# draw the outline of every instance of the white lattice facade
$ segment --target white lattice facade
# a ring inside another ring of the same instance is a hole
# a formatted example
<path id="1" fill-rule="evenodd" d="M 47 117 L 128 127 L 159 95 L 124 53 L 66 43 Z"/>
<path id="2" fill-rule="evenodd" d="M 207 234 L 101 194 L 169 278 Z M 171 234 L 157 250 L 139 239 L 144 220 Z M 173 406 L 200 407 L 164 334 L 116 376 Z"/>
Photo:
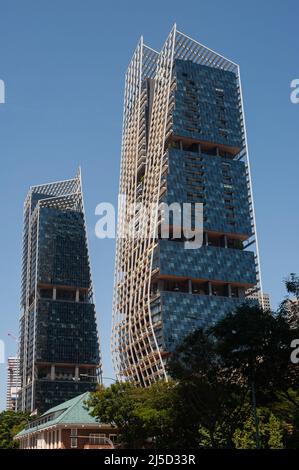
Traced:
<path id="1" fill-rule="evenodd" d="M 155 276 L 159 277 L 156 283 L 166 282 L 160 269 L 155 263 L 154 257 L 159 246 L 158 235 L 160 220 L 158 214 L 158 206 L 169 189 L 169 149 L 180 141 L 182 151 L 182 143 L 211 146 L 207 139 L 179 137 L 174 122 L 174 114 L 178 112 L 176 98 L 178 87 L 174 69 L 179 60 L 227 72 L 232 77 L 237 91 L 238 111 L 240 118 L 240 144 L 219 144 L 216 150 L 230 153 L 230 157 L 244 166 L 244 185 L 249 216 L 249 229 L 239 236 L 244 249 L 250 246 L 255 246 L 255 252 L 247 263 L 255 262 L 256 270 L 250 278 L 227 280 L 229 305 L 234 303 L 233 295 L 234 289 L 245 291 L 250 288 L 259 291 L 261 287 L 253 203 L 240 80 L 238 65 L 195 41 L 178 31 L 175 24 L 164 45 L 159 53 L 146 46 L 141 38 L 130 63 L 126 75 L 124 107 L 122 149 L 118 227 L 116 254 L 113 311 L 113 327 L 111 344 L 114 367 L 119 378 L 130 379 L 146 387 L 158 379 L 167 378 L 166 362 L 169 351 L 167 347 L 163 347 L 159 337 L 163 320 L 163 313 L 158 317 L 154 311 L 154 301 L 157 293 L 153 288 Z M 212 280 L 205 276 L 185 275 L 168 276 L 167 281 L 175 279 L 179 282 L 183 279 L 187 286 L 186 295 L 193 292 L 193 283 L 206 281 L 208 286 L 208 294 L 213 295 Z M 137 237 L 133 236 L 134 231 L 138 231 L 147 236 Z M 227 229 L 222 235 L 227 242 Z M 210 240 L 215 236 L 210 230 Z M 192 303 L 191 295 L 186 301 Z"/>

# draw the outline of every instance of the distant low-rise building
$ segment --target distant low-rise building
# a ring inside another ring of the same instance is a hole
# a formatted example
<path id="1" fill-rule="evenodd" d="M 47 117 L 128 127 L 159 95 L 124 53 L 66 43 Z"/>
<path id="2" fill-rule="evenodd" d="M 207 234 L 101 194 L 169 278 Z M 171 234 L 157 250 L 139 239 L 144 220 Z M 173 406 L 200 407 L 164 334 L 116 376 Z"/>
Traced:
<path id="1" fill-rule="evenodd" d="M 19 357 L 8 357 L 7 374 L 7 388 L 6 405 L 6 409 L 12 411 L 16 411 L 17 397 L 18 393 L 20 389 L 21 384 L 21 380 L 19 372 L 20 362 Z"/>
<path id="2" fill-rule="evenodd" d="M 271 305 L 270 298 L 269 294 L 261 292 L 253 292 L 248 295 L 247 298 L 254 300 L 258 300 L 259 304 L 260 307 L 267 311 L 270 311 L 271 309 Z"/>
<path id="3" fill-rule="evenodd" d="M 49 410 L 36 420 L 30 422 L 26 428 L 16 435 L 15 439 L 19 442 L 20 448 L 25 449 L 106 449 L 113 448 L 117 438 L 117 429 L 112 425 L 98 422 L 95 418 L 90 415 L 86 407 L 85 403 L 90 393 L 87 392 L 59 405 Z"/>

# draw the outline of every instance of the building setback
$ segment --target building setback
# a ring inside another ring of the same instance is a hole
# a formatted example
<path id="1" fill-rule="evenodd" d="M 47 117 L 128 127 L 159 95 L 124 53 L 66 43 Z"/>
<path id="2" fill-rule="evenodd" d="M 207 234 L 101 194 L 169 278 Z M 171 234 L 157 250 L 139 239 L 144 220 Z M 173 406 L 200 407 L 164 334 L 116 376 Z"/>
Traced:
<path id="1" fill-rule="evenodd" d="M 26 199 L 24 210 L 23 265 L 21 303 L 20 334 L 20 354 L 21 388 L 18 401 L 18 409 L 43 412 L 56 405 L 94 388 L 100 373 L 100 354 L 87 239 L 81 180 L 81 171 L 74 179 L 31 187 Z"/>
<path id="2" fill-rule="evenodd" d="M 169 354 L 185 336 L 197 327 L 209 325 L 244 301 L 248 291 L 260 291 L 259 265 L 253 203 L 243 110 L 239 66 L 179 32 L 174 25 L 160 53 L 145 45 L 141 37 L 126 74 L 120 189 L 119 226 L 116 254 L 112 342 L 114 366 L 119 377 L 132 379 L 145 387 L 157 379 L 168 377 L 166 365 Z M 158 205 L 162 202 L 169 204 L 198 203 L 203 204 L 203 246 L 196 249 L 186 249 L 186 238 L 174 236 L 175 220 L 169 218 L 169 235 L 166 239 L 161 235 Z M 139 228 L 144 236 L 124 236 L 127 227 Z"/>
<path id="3" fill-rule="evenodd" d="M 18 357 L 9 357 L 7 365 L 7 390 L 6 405 L 6 409 L 11 411 L 15 411 L 17 406 L 17 397 L 20 387 L 21 383 L 20 376 L 19 372 L 20 362 Z"/>

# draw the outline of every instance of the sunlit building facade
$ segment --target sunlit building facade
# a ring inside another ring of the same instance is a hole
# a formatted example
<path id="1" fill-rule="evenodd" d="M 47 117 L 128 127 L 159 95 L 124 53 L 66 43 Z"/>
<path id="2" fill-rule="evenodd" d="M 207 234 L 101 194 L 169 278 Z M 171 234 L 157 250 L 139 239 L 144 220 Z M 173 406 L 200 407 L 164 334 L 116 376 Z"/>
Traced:
<path id="1" fill-rule="evenodd" d="M 18 357 L 8 357 L 7 364 L 7 386 L 6 405 L 6 409 L 10 411 L 15 411 L 17 408 L 17 398 L 21 383 L 20 376 L 20 362 Z"/>
<path id="2" fill-rule="evenodd" d="M 23 261 L 20 330 L 20 358 L 21 390 L 18 401 L 18 409 L 42 412 L 80 394 L 94 389 L 101 372 L 99 343 L 88 247 L 81 179 L 81 171 L 74 179 L 31 187 L 25 201 L 24 210 Z"/>
<path id="3" fill-rule="evenodd" d="M 157 52 L 145 45 L 142 37 L 136 49 L 126 75 L 121 171 L 118 234 L 116 253 L 113 317 L 112 348 L 115 369 L 119 377 L 132 380 L 144 386 L 167 376 L 167 358 L 182 339 L 197 327 L 211 325 L 220 317 L 245 301 L 248 291 L 259 292 L 261 288 L 255 221 L 242 98 L 239 66 L 180 32 L 174 26 L 161 51 Z M 167 238 L 161 236 L 161 219 L 158 209 L 160 202 L 168 204 L 201 203 L 203 210 L 202 247 L 186 250 L 186 238 L 174 236 L 174 221 L 169 217 L 169 234 Z M 126 228 L 141 226 L 146 236 L 125 236 Z M 153 204 L 154 210 L 147 210 Z"/>
<path id="4" fill-rule="evenodd" d="M 252 294 L 249 290 L 248 295 L 248 299 L 254 300 L 258 302 L 259 306 L 265 310 L 266 311 L 271 311 L 271 302 L 270 295 L 266 293 L 259 291 L 254 291 Z"/>

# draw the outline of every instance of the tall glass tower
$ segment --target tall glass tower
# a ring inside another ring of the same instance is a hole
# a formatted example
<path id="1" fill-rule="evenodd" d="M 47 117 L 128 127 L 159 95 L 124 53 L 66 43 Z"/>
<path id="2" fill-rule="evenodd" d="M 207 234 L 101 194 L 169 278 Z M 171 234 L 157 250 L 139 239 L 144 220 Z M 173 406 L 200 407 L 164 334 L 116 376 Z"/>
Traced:
<path id="1" fill-rule="evenodd" d="M 18 409 L 42 412 L 65 401 L 94 388 L 101 373 L 99 341 L 98 337 L 85 219 L 81 179 L 81 171 L 74 179 L 31 187 L 25 201 L 24 211 L 23 258 L 21 298 L 20 337 L 20 356 L 21 390 L 18 401 Z"/>
<path id="2" fill-rule="evenodd" d="M 239 66 L 178 31 L 175 24 L 160 53 L 145 45 L 141 37 L 126 74 L 120 189 L 119 219 L 116 255 L 112 342 L 114 365 L 119 377 L 131 379 L 145 386 L 160 378 L 167 377 L 167 358 L 182 338 L 197 327 L 209 325 L 244 301 L 247 295 L 260 291 L 259 261 L 250 173 L 243 108 Z M 201 203 L 203 208 L 203 245 L 196 249 L 187 249 L 184 238 L 173 237 L 174 223 L 169 219 L 169 235 L 167 239 L 160 236 L 161 218 L 157 209 L 161 201 L 168 204 Z M 126 236 L 127 227 L 141 227 L 146 236 Z"/>

